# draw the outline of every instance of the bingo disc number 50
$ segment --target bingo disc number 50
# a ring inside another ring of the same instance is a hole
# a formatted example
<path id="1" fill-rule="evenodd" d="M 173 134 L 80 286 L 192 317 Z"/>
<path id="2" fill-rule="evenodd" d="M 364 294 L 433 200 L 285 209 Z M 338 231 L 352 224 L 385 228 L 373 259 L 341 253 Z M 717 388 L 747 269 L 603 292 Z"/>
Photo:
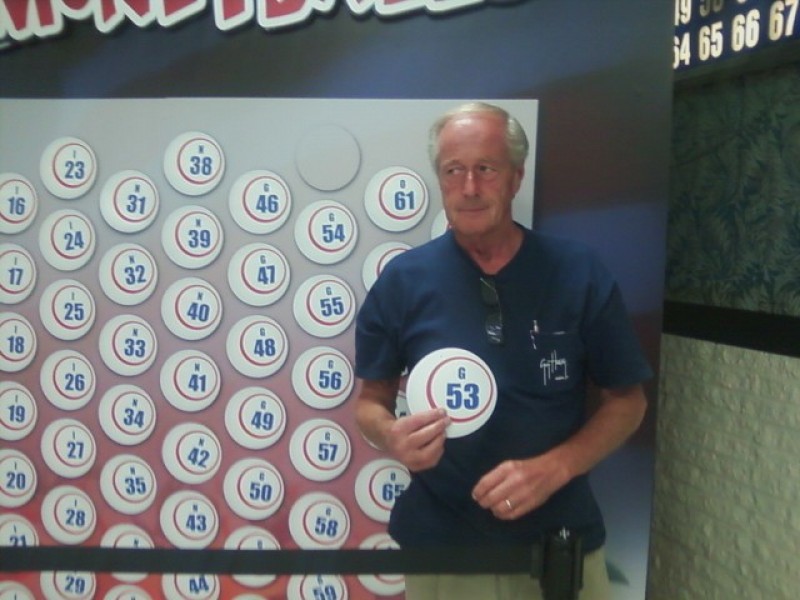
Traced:
<path id="1" fill-rule="evenodd" d="M 444 348 L 430 353 L 421 359 L 410 372 L 406 387 L 406 393 L 409 410 L 412 414 L 443 407 L 448 413 L 451 422 L 446 431 L 447 437 L 453 438 L 465 436 L 479 429 L 490 417 L 495 407 L 497 399 L 497 386 L 494 376 L 487 364 L 475 354 L 461 348 Z"/>

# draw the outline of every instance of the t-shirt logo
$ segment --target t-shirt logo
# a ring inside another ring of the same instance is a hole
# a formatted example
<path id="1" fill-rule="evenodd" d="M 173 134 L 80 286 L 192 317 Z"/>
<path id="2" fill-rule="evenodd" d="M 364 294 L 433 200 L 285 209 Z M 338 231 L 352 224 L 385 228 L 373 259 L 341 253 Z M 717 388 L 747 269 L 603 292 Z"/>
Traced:
<path id="1" fill-rule="evenodd" d="M 547 358 L 542 358 L 539 365 L 543 376 L 543 383 L 546 387 L 553 381 L 565 381 L 569 380 L 568 367 L 567 359 L 559 357 L 557 351 L 553 350 Z"/>

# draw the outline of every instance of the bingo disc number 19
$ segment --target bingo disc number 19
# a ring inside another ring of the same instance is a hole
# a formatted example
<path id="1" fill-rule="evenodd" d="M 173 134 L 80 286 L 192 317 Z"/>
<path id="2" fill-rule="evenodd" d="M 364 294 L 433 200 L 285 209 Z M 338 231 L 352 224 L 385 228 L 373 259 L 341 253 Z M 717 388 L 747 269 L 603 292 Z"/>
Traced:
<path id="1" fill-rule="evenodd" d="M 406 387 L 406 393 L 409 410 L 412 414 L 443 407 L 448 413 L 451 422 L 446 431 L 447 437 L 453 438 L 465 436 L 479 429 L 490 417 L 495 407 L 497 399 L 497 386 L 493 374 L 486 363 L 478 356 L 466 350 L 457 348 L 444 348 L 430 353 L 421 359 L 410 372 Z"/>

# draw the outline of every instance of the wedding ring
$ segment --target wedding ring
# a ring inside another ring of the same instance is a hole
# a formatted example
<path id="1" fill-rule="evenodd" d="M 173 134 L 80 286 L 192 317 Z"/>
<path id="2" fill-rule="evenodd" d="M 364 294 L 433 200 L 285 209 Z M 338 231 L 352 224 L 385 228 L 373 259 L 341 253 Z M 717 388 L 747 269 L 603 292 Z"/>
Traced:
<path id="1" fill-rule="evenodd" d="M 505 499 L 505 503 L 508 508 L 509 511 L 513 511 L 513 506 L 509 498 Z"/>

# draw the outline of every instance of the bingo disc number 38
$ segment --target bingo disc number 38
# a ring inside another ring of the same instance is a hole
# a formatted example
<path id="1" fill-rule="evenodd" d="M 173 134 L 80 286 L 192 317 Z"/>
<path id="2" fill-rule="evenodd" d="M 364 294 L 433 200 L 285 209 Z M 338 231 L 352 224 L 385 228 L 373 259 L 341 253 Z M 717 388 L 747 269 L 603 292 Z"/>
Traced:
<path id="1" fill-rule="evenodd" d="M 421 359 L 410 372 L 406 387 L 406 393 L 409 410 L 412 414 L 443 407 L 448 412 L 451 422 L 446 432 L 447 437 L 453 438 L 465 436 L 479 429 L 490 417 L 495 407 L 497 399 L 497 387 L 495 379 L 487 364 L 478 356 L 466 350 L 457 348 L 444 348 L 430 353 Z"/>

